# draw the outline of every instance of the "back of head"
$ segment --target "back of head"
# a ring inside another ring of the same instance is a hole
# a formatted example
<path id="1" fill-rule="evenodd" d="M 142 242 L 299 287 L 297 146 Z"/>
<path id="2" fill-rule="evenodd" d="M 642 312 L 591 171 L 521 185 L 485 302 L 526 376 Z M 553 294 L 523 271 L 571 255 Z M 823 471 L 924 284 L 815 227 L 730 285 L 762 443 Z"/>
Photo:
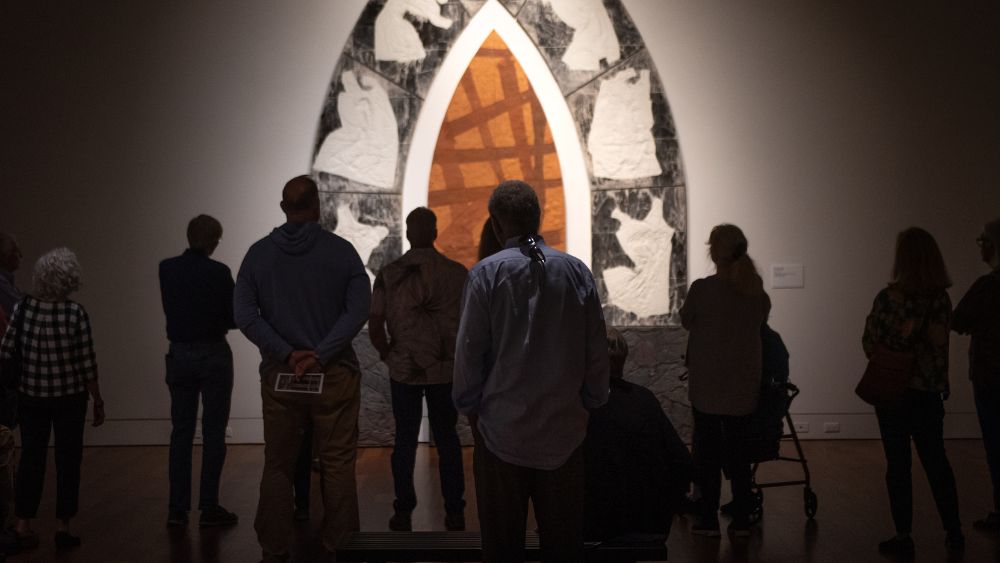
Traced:
<path id="1" fill-rule="evenodd" d="M 436 216 L 433 211 L 425 207 L 417 207 L 406 216 L 406 236 L 413 248 L 427 248 L 432 246 L 434 241 L 437 237 L 436 222 Z"/>
<path id="2" fill-rule="evenodd" d="M 66 299 L 71 293 L 79 289 L 81 282 L 81 273 L 79 263 L 75 254 L 67 248 L 61 247 L 47 252 L 36 261 L 33 273 L 33 282 L 35 295 L 41 299 L 49 301 L 58 301 Z"/>
<path id="3" fill-rule="evenodd" d="M 0 232 L 0 268 L 12 272 L 16 271 L 20 267 L 21 252 L 14 237 L 8 233 L 4 232 Z"/>
<path id="4" fill-rule="evenodd" d="M 925 295 L 942 291 L 952 285 L 942 255 L 934 238 L 928 231 L 918 227 L 911 227 L 899 233 L 897 237 L 892 275 L 892 282 L 895 287 L 907 294 Z"/>
<path id="5" fill-rule="evenodd" d="M 710 257 L 715 264 L 719 275 L 735 290 L 739 293 L 747 295 L 755 295 L 763 293 L 763 280 L 757 272 L 755 264 L 748 254 L 748 241 L 740 228 L 731 224 L 720 224 L 713 228 L 708 241 Z"/>
<path id="6" fill-rule="evenodd" d="M 282 192 L 281 210 L 286 214 L 287 220 L 294 223 L 315 222 L 319 220 L 320 212 L 320 205 L 318 187 L 315 181 L 309 175 L 300 175 L 288 181 L 285 185 Z"/>
<path id="7" fill-rule="evenodd" d="M 499 223 L 500 229 L 506 237 L 513 237 L 537 234 L 540 224 L 541 211 L 537 195 L 531 186 L 521 180 L 507 180 L 498 185 L 491 195 L 488 206 L 491 218 Z"/>
<path id="8" fill-rule="evenodd" d="M 192 219 L 187 226 L 187 238 L 190 248 L 202 251 L 209 255 L 213 252 L 222 236 L 223 232 L 221 223 L 217 220 L 209 215 L 201 214 Z"/>
<path id="9" fill-rule="evenodd" d="M 622 334 L 614 328 L 608 327 L 607 331 L 608 353 L 611 378 L 622 378 L 624 367 L 629 351 L 628 343 Z"/>
<path id="10" fill-rule="evenodd" d="M 477 260 L 482 260 L 487 257 L 498 252 L 503 249 L 502 243 L 498 239 L 490 218 L 487 218 L 483 225 L 480 235 L 478 250 L 477 255 Z"/>

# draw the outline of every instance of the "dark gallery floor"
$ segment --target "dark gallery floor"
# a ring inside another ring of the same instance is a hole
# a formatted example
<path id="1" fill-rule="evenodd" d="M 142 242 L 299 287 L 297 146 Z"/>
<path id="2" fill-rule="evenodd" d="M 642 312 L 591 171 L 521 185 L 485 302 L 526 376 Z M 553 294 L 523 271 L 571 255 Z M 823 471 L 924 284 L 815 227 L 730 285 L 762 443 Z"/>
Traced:
<path id="1" fill-rule="evenodd" d="M 166 447 L 98 447 L 85 449 L 81 511 L 73 526 L 84 542 L 79 550 L 58 555 L 52 546 L 53 522 L 46 515 L 54 514 L 52 461 L 37 529 L 43 542 L 39 548 L 9 558 L 16 563 L 61 561 L 77 563 L 242 562 L 258 561 L 259 553 L 252 525 L 263 452 L 262 446 L 231 446 L 224 476 L 223 503 L 241 517 L 238 527 L 200 531 L 194 523 L 185 532 L 166 529 Z M 881 561 L 874 546 L 892 532 L 883 480 L 884 463 L 879 441 L 813 441 L 804 443 L 820 506 L 814 522 L 805 520 L 801 486 L 765 490 L 765 516 L 749 540 L 711 539 L 689 535 L 687 520 L 678 517 L 669 540 L 671 562 L 698 561 L 832 562 Z M 971 530 L 971 521 L 989 510 L 989 485 L 981 443 L 977 440 L 957 440 L 946 443 L 956 473 L 968 542 L 964 562 L 1000 561 L 1000 537 Z M 359 453 L 358 473 L 362 530 L 385 530 L 393 499 L 388 448 L 364 448 Z M 925 479 L 918 466 L 915 472 L 915 537 L 919 561 L 947 561 L 942 532 Z M 434 449 L 422 445 L 418 454 L 417 491 L 423 501 L 414 514 L 414 529 L 443 530 L 443 508 L 439 497 Z M 301 554 L 315 553 L 320 547 L 315 540 L 320 519 L 320 500 L 314 493 L 312 520 L 299 526 L 298 543 Z M 797 478 L 799 466 L 772 461 L 760 469 L 761 480 Z M 471 465 L 467 465 L 468 523 L 472 530 L 478 526 L 472 484 Z M 471 464 L 471 449 L 466 450 L 466 463 Z"/>

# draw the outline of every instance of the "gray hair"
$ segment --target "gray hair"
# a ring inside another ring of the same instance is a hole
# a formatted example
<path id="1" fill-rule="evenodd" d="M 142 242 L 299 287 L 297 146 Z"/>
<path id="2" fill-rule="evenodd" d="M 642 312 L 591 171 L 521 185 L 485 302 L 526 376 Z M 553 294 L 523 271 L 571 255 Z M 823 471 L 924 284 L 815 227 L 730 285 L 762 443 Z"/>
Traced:
<path id="1" fill-rule="evenodd" d="M 56 301 L 65 299 L 72 293 L 81 287 L 81 271 L 77 257 L 72 251 L 65 247 L 61 247 L 52 250 L 40 257 L 35 264 L 33 272 L 33 283 L 36 296 L 44 300 L 51 300 Z"/>

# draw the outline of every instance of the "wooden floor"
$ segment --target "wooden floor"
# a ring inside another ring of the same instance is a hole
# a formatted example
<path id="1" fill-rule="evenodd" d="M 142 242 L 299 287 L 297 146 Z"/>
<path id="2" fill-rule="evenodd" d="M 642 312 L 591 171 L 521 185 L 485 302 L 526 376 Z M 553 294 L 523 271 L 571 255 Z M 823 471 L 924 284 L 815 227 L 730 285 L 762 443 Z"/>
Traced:
<path id="1" fill-rule="evenodd" d="M 84 540 L 82 548 L 58 556 L 52 546 L 54 504 L 52 462 L 36 528 L 43 541 L 39 548 L 10 558 L 13 563 L 51 561 L 117 563 L 196 562 L 252 562 L 260 559 L 252 524 L 263 452 L 262 446 L 231 446 L 224 476 L 223 504 L 242 518 L 235 528 L 200 531 L 195 524 L 180 533 L 166 529 L 166 447 L 110 447 L 85 449 L 81 513 L 74 522 L 74 529 Z M 804 516 L 801 486 L 765 490 L 765 518 L 749 540 L 712 539 L 690 536 L 685 518 L 676 519 L 669 541 L 671 561 L 851 562 L 880 561 L 875 545 L 893 532 L 883 480 L 884 460 L 878 441 L 812 441 L 804 443 L 819 501 L 817 518 L 809 523 Z M 1000 561 L 1000 538 L 971 529 L 971 521 L 990 510 L 990 490 L 981 443 L 977 440 L 948 441 L 949 456 L 956 472 L 968 542 L 965 562 Z M 358 469 L 362 530 L 385 530 L 391 512 L 392 486 L 389 468 L 389 448 L 367 448 L 360 451 Z M 915 474 L 915 537 L 919 561 L 947 561 L 941 529 L 923 473 L 918 467 Z M 420 446 L 415 482 L 422 502 L 414 513 L 415 529 L 443 530 L 443 509 L 437 482 L 435 449 Z M 322 503 L 313 495 L 313 520 L 298 527 L 297 542 L 302 561 L 311 561 L 318 552 L 317 531 Z M 782 479 L 800 474 L 799 465 L 772 461 L 760 467 L 761 480 Z M 469 528 L 478 528 L 471 472 L 471 449 L 465 450 Z"/>

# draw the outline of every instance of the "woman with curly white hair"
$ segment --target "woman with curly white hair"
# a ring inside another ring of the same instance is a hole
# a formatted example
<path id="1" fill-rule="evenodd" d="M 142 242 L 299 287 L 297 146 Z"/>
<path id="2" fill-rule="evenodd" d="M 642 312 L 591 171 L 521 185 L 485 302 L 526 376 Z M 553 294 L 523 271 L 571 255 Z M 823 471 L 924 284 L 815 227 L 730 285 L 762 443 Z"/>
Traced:
<path id="1" fill-rule="evenodd" d="M 18 390 L 18 415 L 21 429 L 22 447 L 15 501 L 16 531 L 22 548 L 37 545 L 37 536 L 29 524 L 36 516 L 43 487 L 49 437 L 54 432 L 57 489 L 56 516 L 59 522 L 54 542 L 58 550 L 80 546 L 80 538 L 70 533 L 69 524 L 78 511 L 80 471 L 88 395 L 93 398 L 93 426 L 100 426 L 105 419 L 88 314 L 82 306 L 68 297 L 80 287 L 80 268 L 75 254 L 67 248 L 57 248 L 43 255 L 35 264 L 33 275 L 34 292 L 20 301 L 13 312 L 9 328 L 0 344 L 0 354 L 5 359 L 15 356 L 15 350 L 21 350 L 21 375 Z"/>

